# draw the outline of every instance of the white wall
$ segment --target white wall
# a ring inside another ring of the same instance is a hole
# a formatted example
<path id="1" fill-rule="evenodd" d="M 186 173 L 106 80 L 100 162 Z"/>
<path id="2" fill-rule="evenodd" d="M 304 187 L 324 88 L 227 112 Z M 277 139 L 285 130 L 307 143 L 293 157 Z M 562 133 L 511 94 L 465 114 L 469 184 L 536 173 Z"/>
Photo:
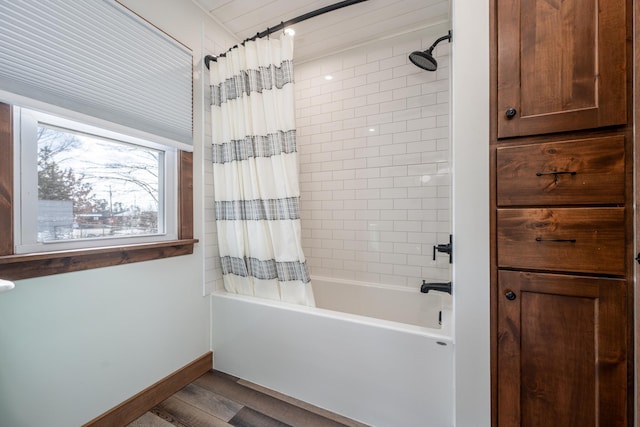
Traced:
<path id="1" fill-rule="evenodd" d="M 203 76 L 204 92 L 204 127 L 205 135 L 203 157 L 204 161 L 203 172 L 204 192 L 203 196 L 204 204 L 204 235 L 207 242 L 204 246 L 205 264 L 205 290 L 208 295 L 214 291 L 224 291 L 224 286 L 222 275 L 222 268 L 218 249 L 214 194 L 213 171 L 212 131 L 210 76 L 205 67 Z M 221 42 L 218 32 L 204 31 L 204 48 L 203 57 L 207 54 L 217 55 L 226 51 L 232 46 L 236 45 L 237 41 L 226 40 Z M 211 66 L 215 66 L 215 62 L 211 62 Z"/>
<path id="2" fill-rule="evenodd" d="M 453 212 L 454 224 L 454 317 L 456 347 L 455 356 L 455 398 L 457 427 L 481 427 L 490 425 L 490 364 L 489 301 L 489 83 L 489 2 L 473 0 L 453 0 L 452 109 L 454 188 Z"/>
<path id="3" fill-rule="evenodd" d="M 300 163 L 301 211 L 304 252 L 313 275 L 413 287 L 419 287 L 423 279 L 430 281 L 450 281 L 450 266 L 447 255 L 438 255 L 435 262 L 432 258 L 432 245 L 448 242 L 451 231 L 451 197 L 449 105 L 449 43 L 441 43 L 434 52 L 439 64 L 437 72 L 427 72 L 410 63 L 408 56 L 412 51 L 427 49 L 437 38 L 447 33 L 449 24 L 440 25 L 377 41 L 340 53 L 296 66 L 296 121 Z"/>
<path id="4" fill-rule="evenodd" d="M 0 425 L 13 427 L 54 426 L 77 426 L 92 419 L 210 350 L 210 333 L 209 298 L 203 297 L 204 247 L 209 244 L 203 232 L 204 214 L 203 196 L 204 190 L 204 86 L 202 80 L 203 35 L 219 44 L 221 49 L 236 42 L 189 0 L 120 0 L 126 5 L 192 49 L 194 53 L 194 170 L 195 236 L 200 239 L 193 255 L 19 281 L 13 291 L 0 295 Z"/>
<path id="5" fill-rule="evenodd" d="M 78 426 L 99 415 L 208 351 L 208 301 L 203 298 L 197 273 L 199 261 L 196 256 L 191 256 L 28 280 L 19 281 L 13 291 L 0 296 L 0 425 L 17 427 L 48 426 Z"/>

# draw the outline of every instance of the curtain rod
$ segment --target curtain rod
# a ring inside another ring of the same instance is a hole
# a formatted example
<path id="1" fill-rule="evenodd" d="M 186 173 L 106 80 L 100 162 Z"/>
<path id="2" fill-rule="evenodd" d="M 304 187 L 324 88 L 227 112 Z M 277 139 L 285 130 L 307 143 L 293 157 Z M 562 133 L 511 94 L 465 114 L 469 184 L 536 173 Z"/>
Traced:
<path id="1" fill-rule="evenodd" d="M 264 37 L 272 33 L 283 29 L 287 27 L 303 21 L 344 7 L 363 2 L 368 0 L 347 0 L 323 7 L 311 12 L 309 12 L 277 25 L 273 27 L 269 27 L 265 30 L 256 34 L 255 36 L 245 39 L 242 43 Z M 206 55 L 204 59 L 205 65 L 209 70 L 211 61 L 216 61 L 218 57 L 225 57 L 226 52 L 216 56 L 212 55 Z M 235 45 L 227 51 L 228 52 L 237 47 L 239 45 Z"/>

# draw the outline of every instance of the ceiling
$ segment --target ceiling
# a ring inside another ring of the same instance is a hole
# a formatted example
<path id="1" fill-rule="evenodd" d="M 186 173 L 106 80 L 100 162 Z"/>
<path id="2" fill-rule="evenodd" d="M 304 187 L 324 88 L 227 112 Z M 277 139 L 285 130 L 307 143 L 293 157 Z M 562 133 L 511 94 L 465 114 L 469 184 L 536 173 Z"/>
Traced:
<path id="1" fill-rule="evenodd" d="M 292 26 L 296 33 L 295 59 L 300 62 L 320 57 L 366 43 L 444 22 L 449 20 L 449 0 L 368 0 L 303 21 Z M 253 36 L 257 33 L 299 16 L 336 3 L 336 0 L 193 0 L 240 41 Z"/>

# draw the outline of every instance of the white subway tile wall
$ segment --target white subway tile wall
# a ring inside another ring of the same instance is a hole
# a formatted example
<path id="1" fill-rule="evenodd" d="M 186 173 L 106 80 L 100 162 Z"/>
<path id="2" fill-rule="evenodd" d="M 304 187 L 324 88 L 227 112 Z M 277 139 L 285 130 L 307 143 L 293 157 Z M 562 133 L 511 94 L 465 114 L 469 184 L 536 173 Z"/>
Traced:
<path id="1" fill-rule="evenodd" d="M 296 65 L 297 138 L 299 147 L 303 249 L 313 275 L 419 288 L 422 281 L 444 281 L 452 279 L 447 254 L 439 254 L 432 260 L 434 245 L 448 242 L 451 229 L 451 182 L 449 114 L 449 44 L 443 41 L 434 52 L 439 65 L 436 72 L 423 71 L 408 61 L 409 52 L 426 49 L 448 29 L 444 27 L 427 29 L 384 40 L 321 59 Z"/>

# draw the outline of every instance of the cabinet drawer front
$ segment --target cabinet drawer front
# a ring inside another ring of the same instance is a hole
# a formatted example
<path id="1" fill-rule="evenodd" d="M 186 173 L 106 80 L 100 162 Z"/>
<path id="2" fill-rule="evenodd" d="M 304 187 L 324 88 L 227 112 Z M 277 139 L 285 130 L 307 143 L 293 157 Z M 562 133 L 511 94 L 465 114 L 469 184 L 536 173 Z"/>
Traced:
<path id="1" fill-rule="evenodd" d="M 558 208 L 556 209 L 499 209 L 497 217 L 498 243 L 498 267 L 550 270 L 620 275 L 624 275 L 625 263 L 624 208 Z"/>
<path id="2" fill-rule="evenodd" d="M 497 148 L 497 202 L 499 206 L 526 205 L 610 204 L 623 204 L 625 199 L 624 164 L 624 135 L 572 141 L 536 144 L 523 146 Z"/>

